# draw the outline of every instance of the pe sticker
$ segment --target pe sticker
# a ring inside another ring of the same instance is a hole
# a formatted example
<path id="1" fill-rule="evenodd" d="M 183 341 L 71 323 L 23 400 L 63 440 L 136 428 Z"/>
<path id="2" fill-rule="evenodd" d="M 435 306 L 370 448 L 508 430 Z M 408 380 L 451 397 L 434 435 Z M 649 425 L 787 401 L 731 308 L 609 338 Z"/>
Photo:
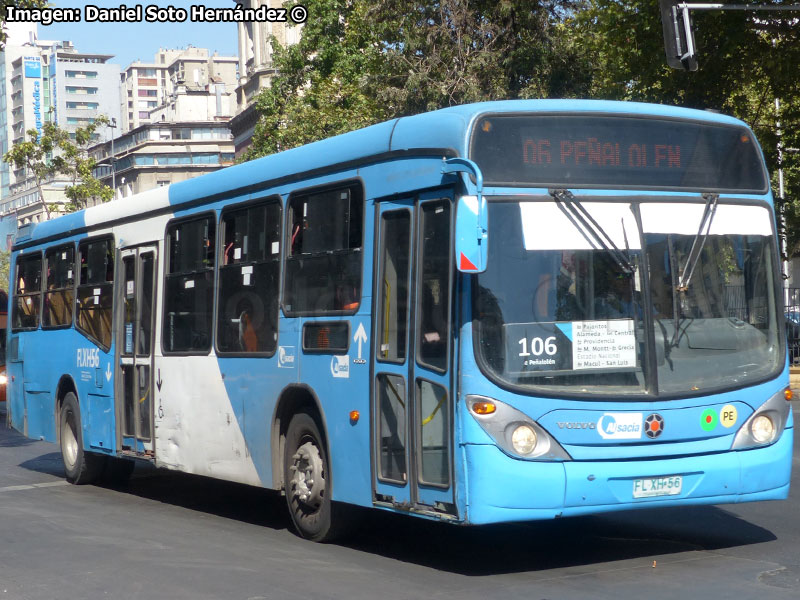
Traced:
<path id="1" fill-rule="evenodd" d="M 738 415 L 737 410 L 735 406 L 729 404 L 722 407 L 720 414 L 720 422 L 723 427 L 729 428 L 735 425 L 737 421 Z"/>

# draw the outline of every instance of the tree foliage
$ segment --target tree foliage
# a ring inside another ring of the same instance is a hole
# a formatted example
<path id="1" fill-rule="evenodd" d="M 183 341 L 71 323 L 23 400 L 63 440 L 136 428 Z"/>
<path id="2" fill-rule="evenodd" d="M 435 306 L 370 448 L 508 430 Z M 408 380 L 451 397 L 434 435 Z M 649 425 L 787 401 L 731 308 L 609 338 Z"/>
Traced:
<path id="1" fill-rule="evenodd" d="M 667 68 L 658 0 L 384 0 L 309 0 L 305 4 L 313 18 L 305 24 L 300 43 L 288 49 L 276 48 L 273 64 L 280 73 L 259 99 L 260 120 L 248 159 L 304 144 L 386 119 L 473 101 L 521 98 L 578 97 L 642 101 L 720 111 L 740 118 L 752 126 L 761 142 L 776 192 L 778 162 L 784 169 L 790 254 L 800 253 L 800 81 L 796 65 L 800 63 L 800 29 L 797 12 L 692 12 L 701 70 L 685 72 Z M 773 4 L 793 4 L 797 0 L 772 0 Z M 781 163 L 778 154 L 779 140 L 784 148 Z M 776 111 L 774 99 L 780 99 L 780 111 Z"/>
<path id="2" fill-rule="evenodd" d="M 52 122 L 44 122 L 41 133 L 35 129 L 27 130 L 28 140 L 16 144 L 3 156 L 3 160 L 18 169 L 26 168 L 28 174 L 35 179 L 40 201 L 48 219 L 55 206 L 47 204 L 42 186 L 48 181 L 59 175 L 66 176 L 73 183 L 65 188 L 65 194 L 69 202 L 64 205 L 64 210 L 69 213 L 86 207 L 90 199 L 97 199 L 104 202 L 110 200 L 113 195 L 113 190 L 96 179 L 92 173 L 96 163 L 88 154 L 88 147 L 94 143 L 95 132 L 98 128 L 108 124 L 108 118 L 100 115 L 90 124 L 74 131 L 74 141 L 68 132 Z"/>
<path id="3" fill-rule="evenodd" d="M 692 13 L 699 63 L 699 71 L 687 72 L 671 69 L 666 66 L 658 0 L 587 0 L 586 6 L 576 14 L 577 35 L 593 60 L 591 96 L 599 98 L 652 102 L 718 111 L 738 117 L 752 126 L 761 143 L 777 196 L 778 144 L 778 121 L 782 134 L 780 141 L 785 148 L 800 148 L 800 83 L 796 65 L 800 63 L 800 30 L 797 12 L 768 12 L 757 13 L 734 11 Z M 782 164 L 786 181 L 788 252 L 794 255 L 800 248 L 800 153 L 786 150 L 783 154 Z M 780 99 L 780 111 L 776 111 L 775 99 Z"/>
<path id="4" fill-rule="evenodd" d="M 576 0 L 525 1 L 521 0 L 440 0 L 434 3 L 411 0 L 310 0 L 305 4 L 313 18 L 305 24 L 300 43 L 285 49 L 274 43 L 274 65 L 279 73 L 260 97 L 257 106 L 262 115 L 248 159 L 296 146 L 395 117 L 468 102 L 502 98 L 585 95 L 589 82 L 580 52 L 569 32 L 570 12 Z"/>

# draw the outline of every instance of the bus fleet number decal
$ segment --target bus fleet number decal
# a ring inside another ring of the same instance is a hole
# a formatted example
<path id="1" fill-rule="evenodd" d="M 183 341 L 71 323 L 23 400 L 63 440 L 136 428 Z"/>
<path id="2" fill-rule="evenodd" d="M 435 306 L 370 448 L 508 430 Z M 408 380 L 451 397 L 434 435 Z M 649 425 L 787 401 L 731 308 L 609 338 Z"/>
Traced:
<path id="1" fill-rule="evenodd" d="M 100 360 L 99 353 L 99 349 L 95 348 L 77 348 L 77 368 L 99 368 Z"/>

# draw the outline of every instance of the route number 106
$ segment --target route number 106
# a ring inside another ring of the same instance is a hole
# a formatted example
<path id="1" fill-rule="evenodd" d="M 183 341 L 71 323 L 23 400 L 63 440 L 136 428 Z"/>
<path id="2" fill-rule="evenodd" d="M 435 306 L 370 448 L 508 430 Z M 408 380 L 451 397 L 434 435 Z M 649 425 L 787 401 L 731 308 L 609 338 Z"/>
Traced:
<path id="1" fill-rule="evenodd" d="M 544 339 L 538 337 L 530 339 L 530 353 L 528 350 L 528 342 L 527 338 L 522 338 L 517 342 L 522 346 L 522 350 L 519 354 L 520 357 L 524 357 L 533 355 L 538 356 L 545 354 L 549 356 L 553 356 L 557 353 L 556 338 L 555 336 L 551 336 Z"/>

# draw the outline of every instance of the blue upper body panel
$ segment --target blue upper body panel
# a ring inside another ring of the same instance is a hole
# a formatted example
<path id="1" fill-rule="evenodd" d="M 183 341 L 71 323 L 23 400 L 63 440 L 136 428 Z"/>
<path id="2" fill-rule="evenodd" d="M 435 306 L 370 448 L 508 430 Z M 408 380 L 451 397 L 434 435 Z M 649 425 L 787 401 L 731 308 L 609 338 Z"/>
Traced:
<path id="1" fill-rule="evenodd" d="M 303 178 L 314 172 L 322 172 L 338 166 L 378 160 L 390 153 L 408 153 L 428 154 L 441 150 L 463 157 L 467 155 L 472 124 L 480 116 L 489 113 L 514 113 L 518 112 L 545 113 L 577 113 L 635 114 L 701 121 L 737 126 L 746 126 L 743 122 L 732 117 L 705 111 L 645 103 L 591 100 L 515 100 L 478 103 L 452 107 L 389 121 L 265 157 L 171 185 L 169 189 L 169 204 L 176 210 L 199 199 L 241 194 L 264 187 L 271 182 Z M 21 235 L 17 243 L 40 240 L 85 228 L 89 222 L 97 224 L 106 218 L 101 205 L 38 224 L 28 237 Z M 143 209 L 135 197 L 114 202 L 113 219 L 140 214 Z M 106 211 L 110 220 L 112 211 Z"/>

